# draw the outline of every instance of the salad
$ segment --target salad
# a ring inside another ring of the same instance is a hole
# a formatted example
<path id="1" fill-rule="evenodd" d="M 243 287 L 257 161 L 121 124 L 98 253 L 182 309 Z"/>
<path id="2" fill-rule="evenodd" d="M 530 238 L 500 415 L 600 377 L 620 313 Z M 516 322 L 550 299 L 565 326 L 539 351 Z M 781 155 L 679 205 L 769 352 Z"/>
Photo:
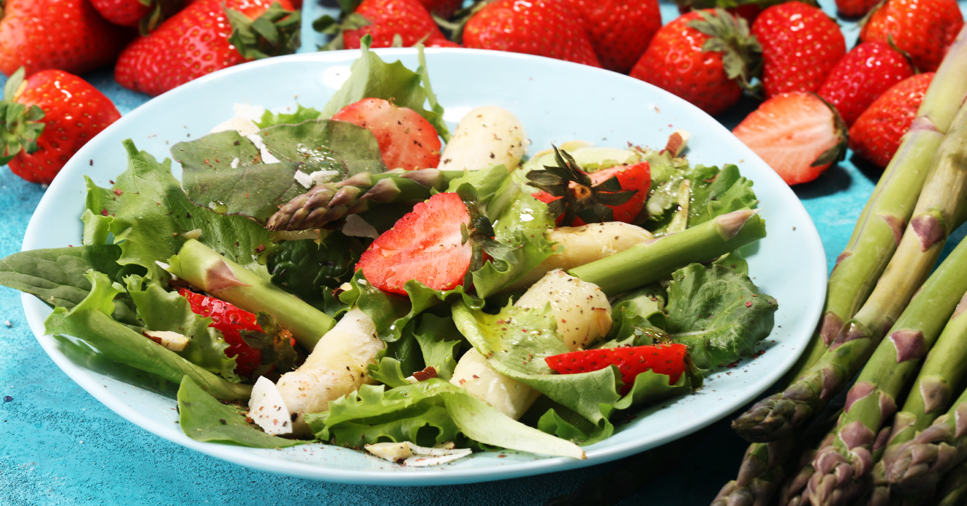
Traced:
<path id="1" fill-rule="evenodd" d="M 181 182 L 172 176 L 169 165 L 125 142 L 130 164 L 107 189 L 88 181 L 83 247 L 21 252 L 2 260 L 0 283 L 34 294 L 55 308 L 45 324 L 48 332 L 76 337 L 116 362 L 177 383 L 181 428 L 193 439 L 269 448 L 321 441 L 358 448 L 382 442 L 397 443 L 391 448 L 369 447 L 401 461 L 408 452 L 436 457 L 448 447 L 476 450 L 495 447 L 582 458 L 581 446 L 605 439 L 614 432 L 613 415 L 696 389 L 704 372 L 754 354 L 755 344 L 770 333 L 776 301 L 756 288 L 735 249 L 765 236 L 750 183 L 734 167 L 693 167 L 681 156 L 682 134 L 661 152 L 640 147 L 600 148 L 574 142 L 536 152 L 528 160 L 525 127 L 508 111 L 488 106 L 469 112 L 451 136 L 423 65 L 414 72 L 364 50 L 349 79 L 321 110 L 301 107 L 293 114 L 266 112 L 254 121 L 236 117 L 203 138 L 174 145 L 170 155 L 184 168 Z"/>

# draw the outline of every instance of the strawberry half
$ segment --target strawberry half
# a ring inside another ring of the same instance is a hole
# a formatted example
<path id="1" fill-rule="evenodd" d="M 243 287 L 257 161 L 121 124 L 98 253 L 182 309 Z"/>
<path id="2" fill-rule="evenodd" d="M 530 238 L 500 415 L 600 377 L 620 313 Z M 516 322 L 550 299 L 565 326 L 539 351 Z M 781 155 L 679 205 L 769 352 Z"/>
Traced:
<path id="1" fill-rule="evenodd" d="M 621 393 L 625 394 L 630 390 L 637 375 L 649 370 L 669 376 L 669 384 L 675 384 L 687 368 L 686 363 L 687 346 L 681 344 L 669 344 L 665 345 L 609 348 L 577 351 L 546 357 L 545 361 L 551 369 L 561 374 L 572 374 L 592 372 L 614 365 L 618 367 L 623 385 Z"/>
<path id="2" fill-rule="evenodd" d="M 361 270 L 369 283 L 387 292 L 406 296 L 403 284 L 410 280 L 418 281 L 435 290 L 450 290 L 463 285 L 473 257 L 473 248 L 470 240 L 465 240 L 464 236 L 471 224 L 471 215 L 461 197 L 455 193 L 438 193 L 426 201 L 415 205 L 412 212 L 405 215 L 389 230 L 380 235 L 361 256 L 356 266 L 357 271 Z"/>
<path id="3" fill-rule="evenodd" d="M 370 130 L 377 139 L 383 160 L 389 169 L 402 168 L 408 170 L 437 167 L 440 160 L 441 141 L 435 128 L 417 112 L 405 107 L 398 107 L 385 100 L 377 98 L 366 98 L 344 108 L 335 114 L 331 119 L 349 122 Z"/>
<path id="4" fill-rule="evenodd" d="M 892 158 L 899 146 L 901 138 L 911 126 L 925 94 L 934 76 L 932 72 L 912 76 L 896 84 L 880 96 L 860 116 L 849 130 L 849 146 L 856 154 L 881 168 L 885 168 Z"/>
<path id="5" fill-rule="evenodd" d="M 650 167 L 647 162 L 611 168 L 591 173 L 585 172 L 568 153 L 555 149 L 556 166 L 545 166 L 545 170 L 534 170 L 526 175 L 533 186 L 541 190 L 532 196 L 547 204 L 558 225 L 576 226 L 611 221 L 633 222 L 642 209 L 650 187 Z"/>
<path id="6" fill-rule="evenodd" d="M 833 163 L 842 159 L 846 145 L 846 127 L 834 109 L 814 93 L 794 92 L 777 95 L 764 102 L 734 129 L 732 133 L 758 155 L 790 185 L 813 181 Z"/>
<path id="7" fill-rule="evenodd" d="M 192 312 L 198 315 L 211 318 L 213 323 L 208 326 L 219 330 L 229 346 L 225 351 L 227 356 L 236 358 L 235 373 L 249 378 L 261 364 L 261 352 L 248 345 L 242 338 L 241 331 L 263 331 L 257 322 L 256 315 L 216 298 L 193 292 L 185 288 L 179 288 L 178 293 L 189 301 Z"/>

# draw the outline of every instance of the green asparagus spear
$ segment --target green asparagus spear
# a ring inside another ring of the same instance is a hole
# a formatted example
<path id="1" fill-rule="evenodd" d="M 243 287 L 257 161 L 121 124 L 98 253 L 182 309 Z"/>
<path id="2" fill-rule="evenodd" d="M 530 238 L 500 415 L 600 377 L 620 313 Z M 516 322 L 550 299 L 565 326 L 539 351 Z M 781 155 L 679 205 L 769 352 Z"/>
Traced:
<path id="1" fill-rule="evenodd" d="M 905 225 L 909 220 L 936 152 L 949 129 L 967 91 L 967 27 L 950 48 L 922 102 L 913 125 L 903 138 L 900 147 L 882 176 L 861 215 L 845 250 L 839 257 L 829 281 L 823 322 L 806 352 L 787 378 L 796 379 L 808 373 L 818 358 L 840 333 L 846 321 L 850 319 L 867 298 L 896 249 Z M 808 418 L 812 411 L 795 398 L 802 393 L 798 389 L 776 394 L 760 401 L 733 422 L 733 428 L 742 436 L 751 441 L 768 441 L 777 439 Z"/>
<path id="2" fill-rule="evenodd" d="M 810 479 L 806 492 L 814 506 L 842 504 L 857 496 L 870 486 L 870 474 L 877 458 L 876 450 L 885 447 L 887 433 L 883 427 L 896 410 L 896 401 L 919 366 L 921 360 L 939 338 L 942 342 L 934 355 L 967 347 L 959 343 L 967 333 L 967 317 L 959 318 L 962 304 L 955 314 L 955 309 L 967 291 L 967 242 L 962 242 L 927 281 L 890 331 L 889 338 L 882 341 L 848 393 L 844 414 L 833 433 L 833 444 L 819 452 L 813 464 L 816 472 Z M 920 385 L 929 411 L 932 404 L 941 403 L 950 396 L 950 387 L 945 378 L 929 374 L 938 364 L 932 362 Z M 947 367 L 951 368 L 955 363 L 947 361 Z"/>
<path id="3" fill-rule="evenodd" d="M 691 263 L 709 261 L 766 236 L 764 220 L 753 211 L 741 210 L 725 214 L 681 232 L 666 235 L 658 239 L 639 243 L 626 250 L 567 271 L 573 276 L 597 285 L 608 295 L 616 294 L 666 278 L 674 271 Z"/>
<path id="4" fill-rule="evenodd" d="M 954 467 L 944 478 L 937 492 L 937 506 L 961 506 L 967 503 L 967 462 L 964 462 Z"/>
<path id="5" fill-rule="evenodd" d="M 967 392 L 965 392 L 944 415 L 936 419 L 932 424 L 910 440 L 898 446 L 895 450 L 884 456 L 885 475 L 892 489 L 902 494 L 917 494 L 935 489 L 944 474 L 967 457 Z M 949 338 L 967 343 L 967 294 L 965 294 L 944 331 L 943 339 Z M 926 397 L 949 398 L 951 387 L 947 377 L 933 386 L 937 391 L 924 396 Z M 952 361 L 949 365 L 950 369 L 947 373 L 956 373 L 956 369 L 962 369 L 963 362 Z M 961 267 L 960 277 L 965 278 L 963 274 L 965 267 Z"/>
<path id="6" fill-rule="evenodd" d="M 370 203 L 399 203 L 418 202 L 429 198 L 433 190 L 442 191 L 447 188 L 451 180 L 465 175 L 465 171 L 442 171 L 435 169 L 422 169 L 405 172 L 388 172 L 377 174 L 361 173 L 339 182 L 317 185 L 283 205 L 269 218 L 266 228 L 273 230 L 303 230 L 321 227 L 344 218 L 348 215 L 366 211 Z"/>
<path id="7" fill-rule="evenodd" d="M 250 312 L 264 311 L 275 317 L 280 326 L 290 331 L 302 346 L 311 351 L 322 336 L 334 326 L 335 322 L 331 317 L 241 266 L 222 256 L 194 239 L 186 241 L 176 256 L 170 259 L 166 270 L 194 286 Z"/>

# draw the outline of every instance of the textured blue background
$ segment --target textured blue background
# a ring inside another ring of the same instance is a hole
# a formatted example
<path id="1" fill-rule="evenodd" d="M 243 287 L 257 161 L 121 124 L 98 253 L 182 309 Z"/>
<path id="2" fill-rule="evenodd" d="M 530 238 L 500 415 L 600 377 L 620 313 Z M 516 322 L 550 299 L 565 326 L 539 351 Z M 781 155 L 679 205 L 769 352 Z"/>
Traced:
<path id="1" fill-rule="evenodd" d="M 292 478 L 247 469 L 171 444 L 125 421 L 80 389 L 52 363 L 33 337 L 25 321 L 19 293 L 0 286 L 0 505 L 177 504 L 296 505 L 300 504 L 463 505 L 533 505 L 575 490 L 581 482 L 635 465 L 633 458 L 579 470 L 499 482 L 459 486 L 412 488 L 343 485 Z M 734 477 L 746 443 L 729 431 L 727 418 L 698 437 L 696 445 L 677 464 L 656 480 L 647 472 L 639 478 L 643 486 L 621 504 L 707 505 L 724 482 Z M 854 224 L 880 173 L 849 157 L 814 182 L 794 188 L 818 227 L 830 266 L 845 245 Z M 21 180 L 3 166 L 0 170 L 0 257 L 19 251 L 28 220 L 43 195 L 44 188 Z M 83 76 L 114 100 L 122 115 L 145 102 L 147 97 L 118 87 L 109 68 Z M 309 2 L 304 9 L 304 51 L 313 50 L 320 41 L 308 25 L 328 8 Z M 756 104 L 749 100 L 719 120 L 731 128 Z M 839 20 L 850 48 L 859 34 L 854 23 Z M 678 15 L 674 4 L 662 2 L 662 16 L 666 23 Z M 823 0 L 825 12 L 836 12 L 831 0 Z M 960 231 L 949 244 L 959 241 L 965 230 Z M 967 0 L 961 0 L 961 10 L 967 10 Z"/>

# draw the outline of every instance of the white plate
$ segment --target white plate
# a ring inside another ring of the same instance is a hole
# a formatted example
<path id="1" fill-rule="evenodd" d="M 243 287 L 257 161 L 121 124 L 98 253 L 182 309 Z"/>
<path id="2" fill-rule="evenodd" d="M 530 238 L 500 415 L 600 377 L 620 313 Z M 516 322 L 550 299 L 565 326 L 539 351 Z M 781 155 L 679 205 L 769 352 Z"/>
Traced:
<path id="1" fill-rule="evenodd" d="M 679 98 L 628 76 L 561 61 L 511 53 L 453 49 L 428 49 L 427 60 L 434 90 L 446 110 L 451 129 L 466 110 L 479 105 L 497 105 L 513 111 L 528 129 L 532 152 L 569 140 L 584 139 L 602 146 L 625 146 L 629 143 L 662 148 L 669 134 L 680 127 L 692 133 L 687 155 L 691 162 L 709 165 L 738 164 L 743 175 L 753 180 L 768 233 L 749 257 L 750 274 L 759 287 L 779 301 L 773 333 L 764 341 L 766 353 L 729 371 L 711 375 L 700 391 L 642 411 L 630 421 L 619 423 L 617 433 L 608 440 L 586 447 L 587 460 L 548 458 L 514 452 L 482 453 L 437 468 L 403 468 L 353 450 L 316 444 L 281 450 L 261 450 L 197 442 L 181 434 L 173 399 L 73 363 L 53 337 L 43 335 L 43 322 L 50 309 L 32 296 L 23 296 L 26 317 L 43 348 L 67 375 L 116 413 L 148 431 L 176 443 L 240 465 L 293 476 L 362 484 L 430 485 L 466 483 L 510 478 L 582 467 L 614 460 L 669 442 L 711 424 L 760 394 L 792 366 L 817 325 L 825 295 L 827 262 L 817 231 L 797 197 L 766 164 L 715 120 Z M 101 133 L 73 157 L 45 194 L 27 228 L 23 250 L 81 244 L 84 174 L 103 187 L 125 168 L 126 160 L 121 140 L 132 137 L 138 147 L 162 159 L 176 142 L 201 136 L 233 114 L 233 104 L 248 102 L 274 110 L 294 109 L 296 103 L 321 109 L 340 84 L 359 51 L 339 51 L 295 55 L 255 62 L 228 69 L 187 84 L 142 105 Z M 377 51 L 387 61 L 399 59 L 412 70 L 418 65 L 414 49 L 390 49 Z"/>

